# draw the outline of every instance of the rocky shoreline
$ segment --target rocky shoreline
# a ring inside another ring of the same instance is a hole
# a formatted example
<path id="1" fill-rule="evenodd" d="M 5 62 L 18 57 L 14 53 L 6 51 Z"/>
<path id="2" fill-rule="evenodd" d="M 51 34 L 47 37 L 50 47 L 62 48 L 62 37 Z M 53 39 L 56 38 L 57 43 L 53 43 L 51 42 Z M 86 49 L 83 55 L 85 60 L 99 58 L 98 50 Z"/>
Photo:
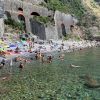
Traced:
<path id="1" fill-rule="evenodd" d="M 49 53 L 56 52 L 60 52 L 64 53 L 77 51 L 78 50 L 82 50 L 86 48 L 99 47 L 100 46 L 100 42 L 94 41 L 90 41 L 86 40 L 88 41 L 84 40 L 80 41 L 70 40 L 64 41 L 60 40 L 58 41 L 52 40 L 49 44 L 47 41 L 43 41 L 43 43 L 40 43 L 42 44 L 36 42 L 35 44 L 34 42 L 34 46 L 31 50 L 31 52 L 27 50 L 27 52 L 22 51 L 18 54 L 15 54 L 7 55 L 4 57 L 1 56 L 0 59 L 1 61 L 3 59 L 10 60 L 16 57 L 20 56 L 24 57 L 28 57 L 35 56 L 35 53 L 36 51 L 42 53 L 46 53 L 48 56 Z"/>

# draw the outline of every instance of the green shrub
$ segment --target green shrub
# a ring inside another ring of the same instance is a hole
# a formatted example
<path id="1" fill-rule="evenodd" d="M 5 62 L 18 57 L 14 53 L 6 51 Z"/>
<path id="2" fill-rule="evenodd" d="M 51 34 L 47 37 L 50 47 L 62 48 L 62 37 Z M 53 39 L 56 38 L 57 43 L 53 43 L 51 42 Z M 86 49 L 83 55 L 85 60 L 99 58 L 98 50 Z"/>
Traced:
<path id="1" fill-rule="evenodd" d="M 10 18 L 6 19 L 4 21 L 5 24 L 11 26 L 12 28 L 21 30 L 21 31 L 25 29 L 25 26 L 23 22 L 17 22 L 14 20 Z"/>
<path id="2" fill-rule="evenodd" d="M 39 16 L 33 16 L 33 20 L 34 19 L 39 22 L 43 24 L 52 23 L 53 25 L 54 21 L 51 17 Z"/>

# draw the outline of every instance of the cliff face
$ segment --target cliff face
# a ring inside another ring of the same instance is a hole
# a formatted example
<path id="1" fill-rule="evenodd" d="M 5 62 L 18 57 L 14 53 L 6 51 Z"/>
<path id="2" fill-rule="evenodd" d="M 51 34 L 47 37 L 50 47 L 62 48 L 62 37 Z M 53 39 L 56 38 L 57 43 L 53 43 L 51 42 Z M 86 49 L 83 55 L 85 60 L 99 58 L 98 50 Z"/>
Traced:
<path id="1" fill-rule="evenodd" d="M 58 39 L 62 38 L 68 34 L 69 34 L 71 30 L 70 29 L 71 25 L 73 25 L 74 27 L 75 22 L 75 18 L 70 15 L 71 14 L 66 14 L 59 11 L 56 11 L 48 10 L 48 8 L 38 5 L 42 2 L 45 2 L 42 0 L 38 0 L 40 1 L 34 0 L 27 0 L 29 1 L 25 0 L 21 1 L 22 0 L 4 0 L 4 6 L 5 14 L 6 18 L 11 18 L 18 22 L 23 21 L 25 25 L 26 31 L 32 33 L 36 35 L 42 39 Z M 37 18 L 43 21 L 49 20 L 50 23 L 46 23 L 44 24 L 40 22 L 37 22 L 37 21 L 33 19 L 35 18 L 39 17 Z M 52 20 L 54 24 L 51 24 L 51 22 Z"/>
<path id="2" fill-rule="evenodd" d="M 44 2 L 44 0 L 23 0 L 21 1 L 29 2 L 33 4 L 41 4 L 39 3 Z"/>
<path id="3" fill-rule="evenodd" d="M 6 18 L 11 18 L 15 20 L 16 21 L 21 22 L 23 21 L 25 26 L 25 30 L 28 32 L 32 33 L 39 36 L 42 39 L 60 39 L 67 36 L 67 34 L 76 34 L 79 36 L 81 35 L 82 37 L 82 29 L 85 33 L 87 31 L 91 31 L 91 27 L 94 26 L 98 28 L 94 28 L 99 30 L 99 27 L 98 27 L 96 22 L 98 22 L 96 18 L 85 9 L 88 9 L 84 6 L 86 2 L 85 1 L 87 0 L 83 0 L 84 2 L 79 1 L 81 0 L 68 1 L 70 0 L 63 1 L 65 0 L 4 0 L 4 6 L 5 14 Z M 76 30 L 76 27 L 78 27 L 78 30 Z M 81 28 L 81 29 L 79 28 L 80 26 Z M 93 32 L 92 30 L 91 34 Z M 34 20 L 37 19 L 39 20 Z M 53 20 L 53 25 L 52 23 Z M 76 25 L 78 24 L 79 26 Z M 76 15 L 76 19 L 75 17 Z M 42 20 L 42 24 L 41 22 Z M 84 31 L 85 29 L 86 31 Z M 98 30 L 97 32 L 99 32 Z"/>
<path id="4" fill-rule="evenodd" d="M 100 1 L 98 0 L 82 0 L 82 2 L 84 6 L 87 10 L 88 14 L 86 15 L 90 16 L 88 18 L 92 16 L 93 16 L 91 20 L 87 20 L 90 22 L 91 26 L 90 25 L 89 30 L 93 36 L 98 36 L 96 35 L 100 36 L 100 8 L 99 3 Z M 92 22 L 92 23 L 91 24 L 91 22 Z"/>

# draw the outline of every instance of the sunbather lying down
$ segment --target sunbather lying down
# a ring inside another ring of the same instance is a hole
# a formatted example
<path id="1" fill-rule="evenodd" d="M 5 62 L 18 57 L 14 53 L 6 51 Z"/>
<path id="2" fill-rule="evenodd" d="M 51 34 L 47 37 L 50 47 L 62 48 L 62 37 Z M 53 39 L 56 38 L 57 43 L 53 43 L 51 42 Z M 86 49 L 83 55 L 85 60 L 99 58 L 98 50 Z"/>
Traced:
<path id="1" fill-rule="evenodd" d="M 71 64 L 70 63 L 70 67 L 72 67 L 77 68 L 82 66 L 78 66 Z"/>

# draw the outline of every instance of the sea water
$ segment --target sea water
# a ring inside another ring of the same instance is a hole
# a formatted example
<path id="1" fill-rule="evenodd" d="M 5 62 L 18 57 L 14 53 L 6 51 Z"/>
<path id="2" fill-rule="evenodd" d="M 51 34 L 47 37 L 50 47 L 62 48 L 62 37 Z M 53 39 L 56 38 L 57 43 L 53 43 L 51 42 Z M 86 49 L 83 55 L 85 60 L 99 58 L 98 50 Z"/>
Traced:
<path id="1" fill-rule="evenodd" d="M 0 69 L 0 77 L 1 75 L 0 82 L 0 100 L 100 100 L 100 88 L 88 88 L 84 85 L 85 83 L 85 81 L 84 80 L 80 78 L 80 76 L 89 75 L 95 79 L 100 83 L 100 48 L 88 48 L 90 49 L 85 49 L 80 51 L 76 51 L 72 53 L 65 53 L 65 57 L 64 60 L 60 60 L 59 57 L 59 53 L 55 53 L 51 55 L 54 55 L 53 62 L 49 64 L 47 63 L 42 64 L 41 62 L 33 60 L 32 62 L 27 64 L 23 70 L 19 70 L 17 64 L 11 67 Z M 78 68 L 72 68 L 71 69 L 70 64 L 76 65 L 77 66 L 81 66 Z M 5 80 L 2 80 L 1 78 L 6 75 L 7 76 L 9 77 Z"/>

